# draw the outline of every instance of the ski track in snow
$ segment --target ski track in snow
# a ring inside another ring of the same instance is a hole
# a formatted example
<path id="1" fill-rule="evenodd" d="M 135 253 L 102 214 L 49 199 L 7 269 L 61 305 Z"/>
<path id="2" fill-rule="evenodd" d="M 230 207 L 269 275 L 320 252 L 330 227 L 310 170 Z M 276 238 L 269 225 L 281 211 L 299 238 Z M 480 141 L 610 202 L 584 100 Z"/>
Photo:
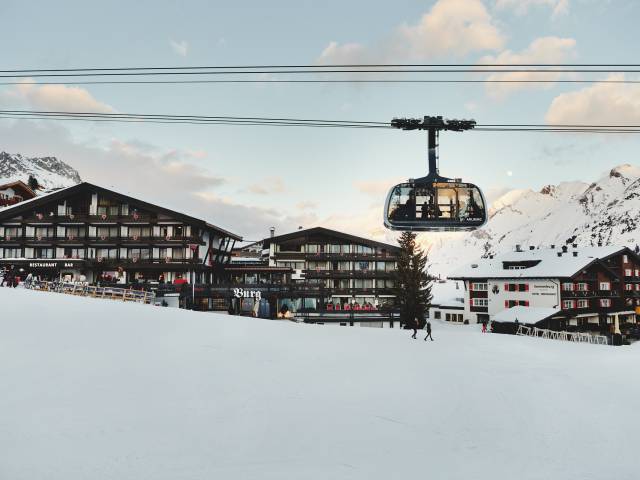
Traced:
<path id="1" fill-rule="evenodd" d="M 434 322 L 434 342 L 410 339 L 410 331 L 308 325 L 186 311 L 0 287 L 0 478 L 13 480 L 128 479 L 387 479 L 424 477 L 454 479 L 638 479 L 637 450 L 640 422 L 635 401 L 640 393 L 636 372 L 640 346 L 610 347 L 480 333 L 478 327 Z"/>

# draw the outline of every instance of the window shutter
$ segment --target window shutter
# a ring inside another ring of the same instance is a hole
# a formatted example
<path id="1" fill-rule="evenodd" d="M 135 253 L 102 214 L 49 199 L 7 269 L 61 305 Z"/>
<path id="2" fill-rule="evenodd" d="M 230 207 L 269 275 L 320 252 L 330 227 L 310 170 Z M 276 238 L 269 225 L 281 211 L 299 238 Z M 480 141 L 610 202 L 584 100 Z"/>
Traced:
<path id="1" fill-rule="evenodd" d="M 508 304 L 508 300 L 505 300 L 504 304 L 505 302 L 505 308 L 509 308 Z"/>
<path id="2" fill-rule="evenodd" d="M 469 285 L 469 290 L 472 291 L 473 291 L 473 282 L 470 282 Z"/>
<path id="3" fill-rule="evenodd" d="M 508 291 L 508 287 L 509 288 L 507 283 L 505 283 L 504 286 L 504 290 L 507 291 Z"/>

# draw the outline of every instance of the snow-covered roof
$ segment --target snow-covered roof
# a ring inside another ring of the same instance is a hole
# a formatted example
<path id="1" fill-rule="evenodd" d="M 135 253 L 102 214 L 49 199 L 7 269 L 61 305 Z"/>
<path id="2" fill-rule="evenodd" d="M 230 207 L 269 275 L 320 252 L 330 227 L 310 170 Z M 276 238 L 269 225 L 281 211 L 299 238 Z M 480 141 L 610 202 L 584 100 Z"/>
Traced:
<path id="1" fill-rule="evenodd" d="M 55 189 L 48 192 L 20 202 L 13 205 L 4 207 L 0 207 L 0 212 L 4 212 L 3 213 L 15 208 L 21 207 L 29 203 L 43 199 L 51 195 L 67 190 L 76 186 L 77 185 L 71 185 L 69 186 Z"/>
<path id="2" fill-rule="evenodd" d="M 604 258 L 621 251 L 624 247 L 616 246 L 604 246 L 602 247 L 586 247 L 568 248 L 568 252 L 563 252 L 561 248 L 550 248 L 509 252 L 504 254 L 498 255 L 493 258 L 480 259 L 453 272 L 448 278 L 454 279 L 477 278 L 560 278 L 572 276 L 596 260 Z M 531 266 L 519 269 L 513 268 L 515 264 L 529 262 Z"/>
<path id="3" fill-rule="evenodd" d="M 464 307 L 464 287 L 461 282 L 449 280 L 445 281 L 435 281 L 432 285 L 432 302 L 431 300 L 432 305 L 436 305 L 442 307 Z"/>
<path id="4" fill-rule="evenodd" d="M 493 320 L 500 322 L 508 322 L 515 323 L 516 319 L 521 324 L 528 324 L 532 325 L 560 312 L 560 309 L 554 308 L 531 307 L 519 306 L 516 306 L 502 311 L 494 316 Z"/>

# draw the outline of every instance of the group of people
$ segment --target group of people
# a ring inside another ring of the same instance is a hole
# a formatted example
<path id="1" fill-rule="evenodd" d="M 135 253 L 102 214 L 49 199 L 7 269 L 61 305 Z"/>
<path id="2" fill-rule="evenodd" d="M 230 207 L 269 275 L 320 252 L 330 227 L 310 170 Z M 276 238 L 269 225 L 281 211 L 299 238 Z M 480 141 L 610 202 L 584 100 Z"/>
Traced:
<path id="1" fill-rule="evenodd" d="M 414 318 L 412 322 L 411 322 L 409 326 L 413 331 L 411 338 L 416 339 L 417 337 L 417 332 L 419 328 L 419 322 L 418 318 Z M 434 341 L 433 337 L 432 336 L 432 327 L 430 321 L 427 321 L 425 327 L 427 334 L 424 339 L 425 342 L 428 338 L 432 341 Z"/>
<path id="2" fill-rule="evenodd" d="M 4 267 L 0 272 L 0 287 L 10 287 L 14 288 L 17 287 L 21 280 L 20 276 L 20 272 L 12 266 L 10 267 Z"/>

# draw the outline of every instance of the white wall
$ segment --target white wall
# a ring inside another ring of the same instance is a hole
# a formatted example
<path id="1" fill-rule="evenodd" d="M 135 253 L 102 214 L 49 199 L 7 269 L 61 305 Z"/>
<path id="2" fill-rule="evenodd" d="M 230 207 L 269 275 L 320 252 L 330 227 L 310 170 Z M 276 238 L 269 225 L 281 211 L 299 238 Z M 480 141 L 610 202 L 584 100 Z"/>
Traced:
<path id="1" fill-rule="evenodd" d="M 529 301 L 529 307 L 536 308 L 560 308 L 560 282 L 556 279 L 495 279 L 488 281 L 488 313 L 491 317 L 505 310 L 505 300 Z M 466 281 L 464 310 L 465 318 L 469 318 L 471 323 L 477 323 L 477 313 L 470 310 L 469 281 Z M 504 283 L 509 283 L 518 284 L 525 283 L 529 285 L 529 291 L 523 292 L 504 291 Z M 494 293 L 494 287 L 497 287 L 497 293 Z"/>

